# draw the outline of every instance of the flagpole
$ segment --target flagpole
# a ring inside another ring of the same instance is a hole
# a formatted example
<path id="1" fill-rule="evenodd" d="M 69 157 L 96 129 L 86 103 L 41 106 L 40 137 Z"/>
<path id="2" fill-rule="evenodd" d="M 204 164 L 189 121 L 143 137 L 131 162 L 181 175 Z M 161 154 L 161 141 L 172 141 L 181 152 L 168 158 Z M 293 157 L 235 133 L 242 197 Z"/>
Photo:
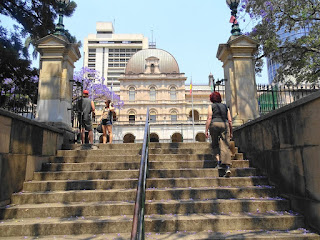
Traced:
<path id="1" fill-rule="evenodd" d="M 113 81 L 112 79 L 111 86 L 111 99 L 112 97 L 111 101 L 113 104 L 113 98 L 114 97 L 113 93 L 114 95 L 113 90 Z"/>
<path id="2" fill-rule="evenodd" d="M 194 142 L 195 136 L 194 121 L 194 113 L 193 98 L 193 91 L 192 87 L 193 89 L 192 82 L 192 75 L 191 77 L 191 81 L 190 86 L 191 84 L 190 88 L 192 101 L 192 122 L 193 134 L 193 138 L 192 142 Z"/>

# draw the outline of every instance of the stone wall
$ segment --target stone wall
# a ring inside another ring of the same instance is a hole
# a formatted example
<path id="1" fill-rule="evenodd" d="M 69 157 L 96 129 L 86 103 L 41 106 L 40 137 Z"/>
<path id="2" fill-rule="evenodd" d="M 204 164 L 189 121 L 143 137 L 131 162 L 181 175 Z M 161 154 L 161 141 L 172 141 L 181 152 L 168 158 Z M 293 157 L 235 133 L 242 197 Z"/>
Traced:
<path id="1" fill-rule="evenodd" d="M 21 191 L 23 186 L 23 182 L 33 179 L 33 172 L 41 169 L 41 163 L 48 162 L 50 157 L 55 155 L 57 150 L 60 149 L 63 143 L 64 136 L 64 132 L 55 128 L 25 118 L 10 112 L 0 109 L 0 206 L 9 204 L 12 193 Z"/>
<path id="2" fill-rule="evenodd" d="M 279 109 L 237 128 L 234 132 L 234 139 L 241 152 L 245 153 L 246 158 L 251 160 L 252 165 L 261 169 L 265 175 L 269 177 L 271 183 L 277 186 L 280 190 L 280 194 L 291 200 L 292 208 L 296 211 L 302 213 L 305 217 L 308 225 L 320 231 L 320 126 L 320 90 L 291 104 Z"/>

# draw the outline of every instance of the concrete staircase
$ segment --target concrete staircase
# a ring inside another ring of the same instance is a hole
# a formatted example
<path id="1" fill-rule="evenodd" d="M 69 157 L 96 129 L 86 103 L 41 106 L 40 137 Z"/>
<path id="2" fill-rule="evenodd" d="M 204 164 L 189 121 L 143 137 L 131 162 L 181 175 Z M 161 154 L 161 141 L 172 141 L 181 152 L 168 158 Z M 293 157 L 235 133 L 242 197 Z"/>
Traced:
<path id="1" fill-rule="evenodd" d="M 232 174 L 230 178 L 222 177 L 224 173 L 217 169 L 208 143 L 192 143 L 168 144 L 150 143 L 150 169 L 147 184 L 145 225 L 146 239 L 295 239 L 320 239 L 319 235 L 310 232 L 304 229 L 304 217 L 291 211 L 289 202 L 279 197 L 274 187 L 268 185 L 267 179 L 259 175 L 257 170 L 250 167 L 248 160 L 243 160 L 243 155 L 233 148 Z M 130 234 L 140 159 L 141 144 L 94 145 L 94 149 L 80 149 L 79 145 L 71 146 L 72 150 L 60 150 L 50 164 L 44 164 L 41 172 L 35 172 L 33 181 L 24 183 L 23 191 L 12 196 L 12 204 L 0 210 L 0 239 L 130 239 Z"/>

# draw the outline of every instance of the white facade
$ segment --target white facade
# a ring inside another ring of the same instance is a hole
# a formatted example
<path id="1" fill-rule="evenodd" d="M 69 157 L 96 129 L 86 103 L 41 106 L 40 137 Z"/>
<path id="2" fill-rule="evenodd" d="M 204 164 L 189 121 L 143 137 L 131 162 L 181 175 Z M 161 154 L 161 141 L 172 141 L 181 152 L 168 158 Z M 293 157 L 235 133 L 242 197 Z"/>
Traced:
<path id="1" fill-rule="evenodd" d="M 120 83 L 117 79 L 125 72 L 126 65 L 131 56 L 142 49 L 148 48 L 148 39 L 141 34 L 115 34 L 112 22 L 96 22 L 96 34 L 89 34 L 87 38 L 84 39 L 84 66 L 97 70 L 105 80 L 104 84 L 108 86 L 113 86 L 115 90 L 119 90 Z"/>

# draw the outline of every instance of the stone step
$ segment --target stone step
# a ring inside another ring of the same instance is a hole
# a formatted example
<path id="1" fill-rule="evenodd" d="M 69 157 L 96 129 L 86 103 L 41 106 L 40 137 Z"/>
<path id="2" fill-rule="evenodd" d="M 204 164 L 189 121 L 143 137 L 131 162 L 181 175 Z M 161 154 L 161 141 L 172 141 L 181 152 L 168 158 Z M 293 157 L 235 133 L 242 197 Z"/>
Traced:
<path id="1" fill-rule="evenodd" d="M 159 214 L 182 214 L 205 213 L 217 213 L 222 214 L 231 212 L 234 213 L 248 212 L 255 213 L 259 212 L 262 213 L 288 210 L 289 205 L 288 201 L 281 199 L 245 199 L 223 200 L 218 200 L 170 200 L 164 201 L 148 200 L 145 205 L 146 211 L 146 215 Z M 134 208 L 134 201 L 128 202 L 118 201 L 108 201 L 104 202 L 81 202 L 75 203 L 71 202 L 67 204 L 62 203 L 29 204 L 8 206 L 5 208 L 0 208 L 0 219 L 36 218 L 39 217 L 44 218 L 55 217 L 59 217 L 63 218 L 81 216 L 103 216 L 132 215 Z"/>
<path id="2" fill-rule="evenodd" d="M 83 144 L 85 145 L 79 144 L 63 144 L 62 149 L 63 150 L 85 150 L 104 149 L 120 149 L 118 150 L 126 149 L 131 150 L 140 149 L 138 150 L 142 149 L 142 143 L 122 143 L 120 144 Z"/>
<path id="3" fill-rule="evenodd" d="M 227 186 L 232 187 L 255 186 L 259 186 L 263 185 L 267 187 L 268 181 L 266 177 L 233 177 L 229 178 L 219 177 L 191 178 L 149 178 L 147 182 L 147 188 L 186 188 L 209 187 Z M 91 180 L 58 180 L 36 181 L 25 182 L 23 186 L 23 191 L 31 191 L 33 192 L 44 191 L 78 190 L 110 189 L 129 189 L 136 188 L 137 183 L 137 179 L 118 179 L 114 180 L 96 179 Z"/>
<path id="4" fill-rule="evenodd" d="M 114 149 L 106 150 L 108 149 L 101 150 L 103 149 L 98 149 L 96 150 L 60 150 L 57 152 L 57 156 L 71 156 L 82 157 L 93 156 L 102 157 L 106 156 L 131 155 L 141 155 L 141 149 L 132 150 L 124 149 Z M 150 148 L 149 150 L 149 154 L 212 154 L 212 150 L 211 148 L 203 149 L 175 148 L 168 149 L 154 148 Z"/>
<path id="5" fill-rule="evenodd" d="M 118 150 L 125 149 L 131 150 L 136 149 L 142 149 L 142 143 L 116 143 L 111 144 L 87 144 L 83 145 L 79 144 L 65 144 L 62 146 L 63 150 L 84 150 L 103 149 L 120 149 Z M 187 148 L 191 149 L 192 148 L 200 149 L 210 148 L 212 143 L 206 142 L 184 143 L 156 143 L 152 142 L 150 143 L 149 144 L 149 148 L 160 148 L 164 149 L 177 148 Z"/>
<path id="6" fill-rule="evenodd" d="M 182 160 L 186 161 L 205 160 L 214 160 L 215 162 L 215 157 L 211 154 L 150 154 L 149 156 L 149 160 L 152 161 L 177 161 Z M 243 153 L 236 153 L 232 160 L 243 160 Z"/>
<path id="7" fill-rule="evenodd" d="M 39 172 L 35 172 L 33 176 L 35 181 L 56 180 L 81 180 L 104 179 L 138 179 L 139 175 L 139 170 L 100 170 L 88 171 L 82 170 L 84 171 L 77 171 Z M 218 177 L 219 175 L 223 176 L 224 174 L 223 170 L 218 171 L 218 169 L 212 169 L 206 168 L 208 169 L 156 169 L 158 170 L 149 169 L 149 178 L 177 178 L 198 177 L 202 178 L 209 177 Z M 231 177 L 256 176 L 256 168 L 247 168 L 239 169 L 231 168 Z"/>
<path id="8" fill-rule="evenodd" d="M 214 232 L 211 230 L 201 232 L 197 232 L 181 231 L 169 233 L 161 233 L 147 232 L 145 239 L 164 240 L 174 240 L 178 239 L 185 240 L 195 240 L 193 239 L 201 240 L 205 239 L 220 240 L 228 239 L 235 240 L 243 239 L 250 240 L 268 240 L 272 239 L 283 240 L 319 240 L 319 235 L 302 228 L 291 230 L 281 230 L 275 231 L 267 230 L 249 230 L 241 231 L 241 230 L 222 232 Z M 60 240 L 89 240 L 104 240 L 108 239 L 121 240 L 130 240 L 131 238 L 130 233 L 112 233 L 108 234 L 105 233 L 101 234 L 94 234 L 72 235 L 61 235 L 41 236 L 37 236 L 36 239 L 43 240 L 53 240 L 51 239 Z M 16 240 L 35 239 L 30 237 L 20 236 L 13 237 L 0 238 L 0 240 Z"/>
<path id="9" fill-rule="evenodd" d="M 96 162 L 140 162 L 141 156 L 139 155 L 131 156 L 133 155 L 118 155 L 110 156 L 106 155 L 102 157 L 91 155 L 89 156 L 66 156 L 54 157 L 50 158 L 50 162 L 55 163 L 73 163 Z M 215 161 L 215 157 L 211 154 L 149 154 L 149 161 L 189 161 L 210 160 Z M 233 158 L 233 160 L 243 160 L 243 153 L 237 153 Z"/>
<path id="10" fill-rule="evenodd" d="M 96 170 L 122 170 L 139 169 L 140 162 L 109 162 L 75 163 L 45 163 L 42 167 L 42 171 L 73 171 Z M 150 169 L 169 169 L 192 168 L 212 168 L 216 167 L 216 162 L 211 160 L 207 160 L 203 161 L 179 161 L 173 162 L 169 161 L 159 162 L 160 161 L 154 162 L 150 161 L 149 164 Z M 249 160 L 232 160 L 232 168 L 249 168 Z"/>
<path id="11" fill-rule="evenodd" d="M 304 220 L 302 216 L 297 215 L 286 212 L 276 212 L 272 213 L 240 213 L 238 214 L 234 213 L 221 215 L 213 214 L 166 215 L 145 215 L 145 231 L 158 233 L 163 232 L 192 231 L 198 232 L 211 230 L 212 231 L 222 232 L 240 230 L 287 230 L 291 230 L 304 227 Z M 58 218 L 32 218 L 15 220 L 15 219 L 3 221 L 0 225 L 0 237 L 23 236 L 60 235 L 95 234 L 100 234 L 105 232 L 110 233 L 130 233 L 132 225 L 132 218 L 128 216 L 101 216 L 85 217 Z"/>
<path id="12" fill-rule="evenodd" d="M 165 189 L 155 188 L 148 188 L 146 194 L 146 201 L 151 200 L 181 200 L 183 199 L 188 200 L 203 199 L 201 200 L 218 199 L 239 199 L 262 198 L 276 198 L 276 192 L 274 188 L 261 186 L 252 186 L 250 187 L 200 187 L 194 188 L 169 188 Z M 105 190 L 98 189 L 94 190 L 80 190 L 58 191 L 30 192 L 21 192 L 13 194 L 11 199 L 13 204 L 17 205 L 26 204 L 55 203 L 83 202 L 121 201 L 135 201 L 136 193 L 136 189 L 117 189 Z"/>

